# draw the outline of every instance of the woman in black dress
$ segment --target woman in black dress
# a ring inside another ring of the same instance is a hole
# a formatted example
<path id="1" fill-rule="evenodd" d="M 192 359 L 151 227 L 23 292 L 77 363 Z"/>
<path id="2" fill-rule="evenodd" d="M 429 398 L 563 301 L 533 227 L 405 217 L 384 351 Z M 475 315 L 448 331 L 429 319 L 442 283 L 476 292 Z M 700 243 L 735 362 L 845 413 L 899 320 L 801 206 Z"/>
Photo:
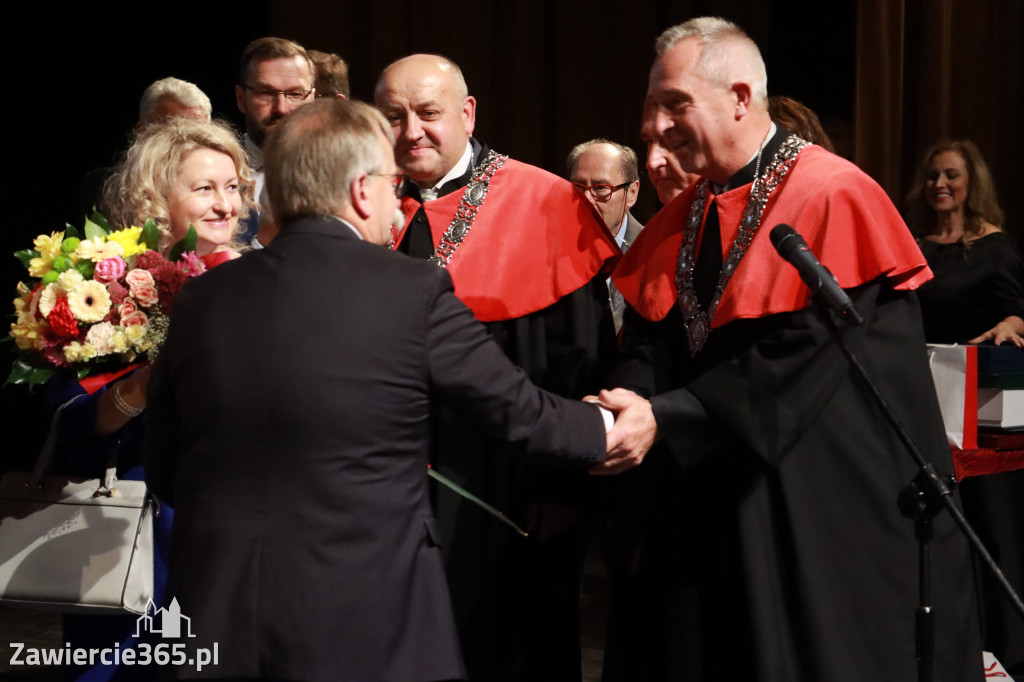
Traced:
<path id="1" fill-rule="evenodd" d="M 977 147 L 968 140 L 935 143 L 926 153 L 917 173 L 916 182 L 907 199 L 908 221 L 936 278 L 918 289 L 927 340 L 932 343 L 1008 343 L 1024 348 L 1024 263 L 1014 241 L 1001 230 L 1003 214 L 997 203 L 994 185 L 987 167 Z"/>
<path id="2" fill-rule="evenodd" d="M 966 141 L 941 142 L 929 148 L 918 170 L 917 180 L 908 198 L 908 221 L 936 278 L 918 289 L 927 341 L 934 343 L 986 343 L 1024 345 L 1024 264 L 1014 241 L 1001 229 L 1003 214 L 999 207 L 990 173 L 975 144 Z M 1023 470 L 968 478 L 958 483 L 965 513 L 1013 585 L 1020 589 L 1024 575 L 1024 531 L 1021 527 Z M 1024 671 L 1024 625 L 987 571 L 980 574 L 985 646 L 1015 675 Z"/>

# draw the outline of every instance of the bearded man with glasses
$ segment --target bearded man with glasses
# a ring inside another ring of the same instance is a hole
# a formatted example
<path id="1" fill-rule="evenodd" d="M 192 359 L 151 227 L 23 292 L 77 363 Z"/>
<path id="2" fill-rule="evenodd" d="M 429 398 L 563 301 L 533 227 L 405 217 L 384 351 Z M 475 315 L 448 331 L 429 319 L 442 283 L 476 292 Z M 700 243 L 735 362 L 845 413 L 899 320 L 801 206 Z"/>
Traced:
<path id="1" fill-rule="evenodd" d="M 299 44 L 282 38 L 264 37 L 253 41 L 243 51 L 240 62 L 239 81 L 235 88 L 236 105 L 245 118 L 245 131 L 243 142 L 255 174 L 255 194 L 260 210 L 251 212 L 246 222 L 243 241 L 257 247 L 267 244 L 276 232 L 276 226 L 262 225 L 261 214 L 267 215 L 262 197 L 264 184 L 262 149 L 270 130 L 285 116 L 300 106 L 313 101 L 315 92 L 314 88 L 315 68 L 305 49 Z M 255 240 L 262 227 L 263 231 L 259 240 Z"/>

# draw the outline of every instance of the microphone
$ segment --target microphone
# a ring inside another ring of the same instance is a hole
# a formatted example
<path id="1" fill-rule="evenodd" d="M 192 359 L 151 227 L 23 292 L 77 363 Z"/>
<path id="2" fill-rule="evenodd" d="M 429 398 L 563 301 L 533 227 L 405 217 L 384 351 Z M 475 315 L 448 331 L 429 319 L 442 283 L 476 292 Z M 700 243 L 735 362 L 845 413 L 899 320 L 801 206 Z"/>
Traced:
<path id="1" fill-rule="evenodd" d="M 848 296 L 839 286 L 831 272 L 821 264 L 807 246 L 803 238 L 790 225 L 782 223 L 773 228 L 770 234 L 771 242 L 780 256 L 796 268 L 802 280 L 811 290 L 812 294 L 820 298 L 837 314 L 859 326 L 863 325 L 864 321 Z"/>

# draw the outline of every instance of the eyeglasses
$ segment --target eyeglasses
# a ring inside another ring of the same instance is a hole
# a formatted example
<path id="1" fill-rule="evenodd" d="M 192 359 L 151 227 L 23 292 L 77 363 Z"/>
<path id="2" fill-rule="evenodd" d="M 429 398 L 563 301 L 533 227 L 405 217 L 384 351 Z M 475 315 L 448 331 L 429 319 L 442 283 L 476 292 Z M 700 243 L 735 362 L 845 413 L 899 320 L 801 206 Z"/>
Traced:
<path id="1" fill-rule="evenodd" d="M 262 86 L 256 86 L 242 85 L 244 89 L 252 93 L 252 97 L 257 101 L 263 103 L 269 103 L 275 101 L 279 96 L 283 96 L 286 100 L 292 103 L 300 103 L 306 100 L 313 91 L 313 89 L 303 90 L 290 90 L 284 91 Z"/>
<path id="2" fill-rule="evenodd" d="M 404 173 L 396 173 L 392 174 L 386 173 L 368 173 L 368 176 L 375 176 L 387 178 L 391 182 L 393 190 L 396 196 L 397 197 L 401 197 L 402 189 L 403 188 L 406 176 Z"/>
<path id="3" fill-rule="evenodd" d="M 578 189 L 581 193 L 585 193 L 589 191 L 595 200 L 603 202 L 609 200 L 614 193 L 631 185 L 631 181 L 627 181 L 618 185 L 610 185 L 604 184 L 588 185 L 572 182 L 573 186 Z"/>

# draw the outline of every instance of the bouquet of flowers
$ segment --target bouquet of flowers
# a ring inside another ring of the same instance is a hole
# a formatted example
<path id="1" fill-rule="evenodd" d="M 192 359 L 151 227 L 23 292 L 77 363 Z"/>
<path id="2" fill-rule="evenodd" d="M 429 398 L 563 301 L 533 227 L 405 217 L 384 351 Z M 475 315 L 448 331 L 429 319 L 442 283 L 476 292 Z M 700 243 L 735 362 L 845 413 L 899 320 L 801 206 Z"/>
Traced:
<path id="1" fill-rule="evenodd" d="M 205 266 L 195 253 L 196 234 L 193 228 L 171 251 L 167 259 L 155 250 L 160 234 L 152 219 L 140 228 L 134 226 L 114 231 L 99 212 L 84 222 L 83 234 L 69 224 L 63 232 L 38 235 L 32 248 L 15 253 L 35 282 L 17 284 L 18 296 L 14 301 L 16 321 L 12 323 L 10 335 L 20 351 L 6 383 L 36 385 L 45 382 L 55 370 L 74 369 L 79 380 L 95 374 L 119 370 L 135 362 L 152 362 L 164 340 L 174 297 L 188 279 L 205 272 Z"/>

